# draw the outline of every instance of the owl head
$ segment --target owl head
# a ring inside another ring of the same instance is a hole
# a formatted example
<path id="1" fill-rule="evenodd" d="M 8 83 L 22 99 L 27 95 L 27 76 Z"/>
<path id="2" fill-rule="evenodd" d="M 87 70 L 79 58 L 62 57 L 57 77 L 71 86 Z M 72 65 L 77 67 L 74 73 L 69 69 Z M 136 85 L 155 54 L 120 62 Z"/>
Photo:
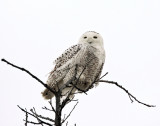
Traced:
<path id="1" fill-rule="evenodd" d="M 81 36 L 79 40 L 79 44 L 88 44 L 94 46 L 103 46 L 103 40 L 102 36 L 98 33 L 93 31 L 90 31 L 86 32 Z"/>

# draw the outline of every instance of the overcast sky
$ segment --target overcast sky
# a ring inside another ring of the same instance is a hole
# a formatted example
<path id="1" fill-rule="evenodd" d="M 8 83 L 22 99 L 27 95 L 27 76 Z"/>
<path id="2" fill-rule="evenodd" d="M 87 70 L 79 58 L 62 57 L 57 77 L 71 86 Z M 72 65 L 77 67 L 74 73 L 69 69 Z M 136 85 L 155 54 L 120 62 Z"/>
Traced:
<path id="1" fill-rule="evenodd" d="M 45 82 L 48 74 L 53 69 L 53 61 L 66 49 L 74 44 L 76 44 L 80 36 L 87 31 L 94 31 L 98 32 L 103 36 L 106 53 L 106 60 L 103 72 L 104 73 L 108 71 L 110 73 L 103 79 L 116 81 L 127 89 L 138 99 L 149 104 L 153 104 L 157 106 L 156 108 L 149 108 L 135 102 L 131 103 L 127 94 L 119 88 L 113 85 L 102 83 L 96 88 L 89 91 L 88 95 L 82 94 L 75 96 L 79 99 L 79 103 L 69 119 L 69 126 L 73 126 L 75 123 L 79 126 L 160 126 L 160 0 L 0 0 L 0 58 L 4 58 L 11 62 L 16 64 L 29 70 L 38 77 Z M 19 70 L 0 62 L 0 126 L 20 126 L 24 125 L 23 119 L 25 118 L 25 114 L 18 109 L 17 105 L 28 109 L 35 107 L 42 114 L 53 116 L 53 113 L 44 114 L 46 113 L 40 109 L 42 107 L 49 104 L 41 96 L 44 87 L 35 80 L 25 73 Z M 69 104 L 63 113 L 68 113 L 74 104 Z"/>

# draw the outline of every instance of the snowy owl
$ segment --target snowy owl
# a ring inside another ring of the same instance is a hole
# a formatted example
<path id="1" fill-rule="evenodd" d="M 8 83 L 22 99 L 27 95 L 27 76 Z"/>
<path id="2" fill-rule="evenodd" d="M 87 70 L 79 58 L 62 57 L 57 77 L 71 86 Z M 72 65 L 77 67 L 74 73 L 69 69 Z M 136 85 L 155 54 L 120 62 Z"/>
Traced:
<path id="1" fill-rule="evenodd" d="M 83 90 L 84 91 L 97 85 L 99 84 L 97 83 L 92 83 L 99 79 L 101 74 L 102 70 L 105 60 L 105 52 L 103 43 L 103 39 L 99 33 L 92 31 L 88 31 L 83 34 L 80 38 L 78 44 L 71 47 L 66 50 L 62 55 L 57 58 L 54 62 L 55 65 L 53 70 L 50 73 L 48 78 L 47 83 L 48 86 L 56 91 L 62 88 L 62 87 L 65 87 L 64 89 L 62 90 L 62 94 L 66 96 L 67 92 L 72 91 L 72 95 L 73 93 L 79 90 Z M 55 95 L 48 90 L 48 89 L 46 89 L 42 92 L 42 96 L 46 99 L 50 99 Z M 71 85 L 66 87 L 65 84 L 74 77 L 75 75 L 75 80 L 70 84 Z M 76 85 L 74 87 L 73 83 L 74 84 Z M 72 97 L 74 96 L 73 94 Z"/>

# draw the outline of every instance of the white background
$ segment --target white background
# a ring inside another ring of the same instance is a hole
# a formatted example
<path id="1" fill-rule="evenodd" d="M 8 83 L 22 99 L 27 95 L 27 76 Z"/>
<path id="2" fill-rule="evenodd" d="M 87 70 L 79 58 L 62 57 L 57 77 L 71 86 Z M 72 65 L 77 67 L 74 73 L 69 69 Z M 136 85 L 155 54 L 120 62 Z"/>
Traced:
<path id="1" fill-rule="evenodd" d="M 127 89 L 140 100 L 147 103 L 156 105 L 156 108 L 149 108 L 135 102 L 131 103 L 127 94 L 119 88 L 113 85 L 102 83 L 96 88 L 89 91 L 88 95 L 82 94 L 77 96 L 79 103 L 69 119 L 69 126 L 73 126 L 75 123 L 79 126 L 159 126 L 160 124 L 160 0 L 0 0 L 0 58 L 4 58 L 16 64 L 29 70 L 45 82 L 47 80 L 47 76 L 53 67 L 53 61 L 66 49 L 77 42 L 79 38 L 84 32 L 92 30 L 100 33 L 104 39 L 106 54 L 106 62 L 102 73 L 109 72 L 109 74 L 103 79 L 116 81 Z M 25 118 L 25 114 L 18 109 L 17 105 L 29 109 L 36 106 L 38 112 L 44 115 L 49 115 L 52 117 L 54 113 L 48 114 L 41 110 L 42 107 L 49 104 L 41 96 L 41 92 L 45 88 L 35 80 L 25 73 L 19 70 L 0 62 L 0 126 L 20 126 L 24 125 L 23 119 Z M 63 113 L 68 113 L 74 104 L 69 104 Z"/>

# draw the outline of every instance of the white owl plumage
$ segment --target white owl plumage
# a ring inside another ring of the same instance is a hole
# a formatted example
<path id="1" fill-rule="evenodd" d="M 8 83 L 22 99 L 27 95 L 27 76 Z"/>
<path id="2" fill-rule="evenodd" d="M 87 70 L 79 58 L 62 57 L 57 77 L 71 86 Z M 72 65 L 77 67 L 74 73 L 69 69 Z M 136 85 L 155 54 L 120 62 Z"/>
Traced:
<path id="1" fill-rule="evenodd" d="M 67 87 L 62 90 L 62 94 L 65 95 L 71 90 L 72 92 L 71 98 L 72 97 L 74 96 L 74 92 L 79 89 L 84 91 L 89 88 L 88 87 L 93 86 L 99 84 L 97 83 L 94 84 L 92 83 L 99 79 L 102 71 L 103 65 L 105 61 L 105 52 L 103 44 L 103 39 L 99 33 L 92 31 L 88 31 L 83 34 L 80 38 L 78 44 L 73 46 L 69 48 L 59 57 L 54 61 L 55 66 L 53 70 L 51 71 L 47 81 L 47 85 L 51 88 L 57 91 L 59 89 L 67 83 L 74 76 L 76 77 L 75 81 L 73 81 L 71 85 Z M 42 92 L 42 96 L 46 99 L 50 99 L 55 95 L 49 91 L 50 90 L 46 89 Z M 73 85 L 76 81 L 76 87 L 78 88 L 73 87 Z"/>

